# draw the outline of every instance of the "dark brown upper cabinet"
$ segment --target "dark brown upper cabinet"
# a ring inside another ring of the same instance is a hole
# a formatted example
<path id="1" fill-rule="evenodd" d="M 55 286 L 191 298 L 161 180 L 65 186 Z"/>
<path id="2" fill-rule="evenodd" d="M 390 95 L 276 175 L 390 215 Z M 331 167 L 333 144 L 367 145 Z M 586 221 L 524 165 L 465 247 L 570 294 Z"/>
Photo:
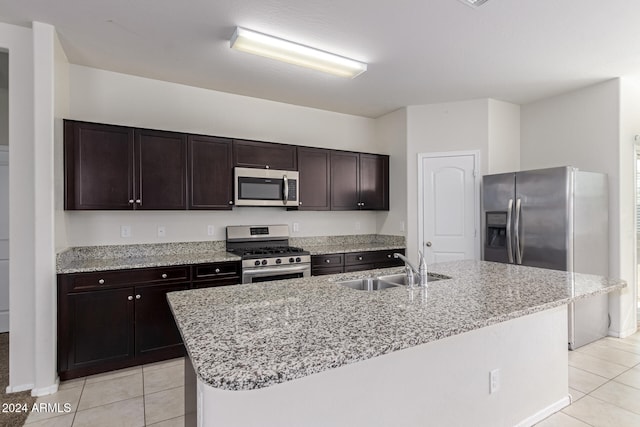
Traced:
<path id="1" fill-rule="evenodd" d="M 331 206 L 330 177 L 331 172 L 330 168 L 331 150 L 303 147 L 298 147 L 297 151 L 300 182 L 299 194 L 300 192 L 299 210 L 330 210 Z"/>
<path id="2" fill-rule="evenodd" d="M 232 209 L 233 203 L 233 179 L 232 156 L 232 140 L 224 138 L 192 135 L 188 137 L 188 163 L 190 195 L 189 200 L 189 209 L 202 209 L 217 210 Z"/>
<path id="3" fill-rule="evenodd" d="M 389 210 L 388 170 L 389 160 L 388 156 L 371 154 L 336 151 L 331 151 L 331 210 Z"/>
<path id="4" fill-rule="evenodd" d="M 185 134 L 162 131 L 135 129 L 135 140 L 136 178 L 134 187 L 135 197 L 134 209 L 155 210 L 179 210 L 187 208 L 187 174 L 186 170 L 187 138 Z"/>
<path id="5" fill-rule="evenodd" d="M 330 156 L 331 162 L 331 210 L 359 210 L 359 197 L 358 193 L 359 183 L 359 157 L 358 153 L 336 151 L 332 151 Z"/>
<path id="6" fill-rule="evenodd" d="M 187 185 L 186 161 L 187 151 L 186 136 L 178 133 L 149 130 L 65 120 L 65 141 L 64 145 L 65 157 L 65 209 L 88 210 L 92 209 L 111 210 L 156 209 L 187 209 Z"/>
<path id="7" fill-rule="evenodd" d="M 186 209 L 187 205 L 186 172 L 186 135 L 170 132 L 135 129 L 126 127 L 71 121 L 65 120 L 65 209 L 76 210 L 130 210 L 134 209 L 159 210 Z"/>
<path id="8" fill-rule="evenodd" d="M 73 210 L 108 209 L 122 210 L 133 209 L 134 201 L 133 184 L 134 178 L 134 129 L 126 127 L 71 121 L 64 120 L 64 143 L 65 209 Z"/>
<path id="9" fill-rule="evenodd" d="M 389 157 L 385 155 L 378 155 L 359 153 L 360 163 L 359 195 L 360 209 L 367 210 L 389 210 Z"/>
<path id="10" fill-rule="evenodd" d="M 292 170 L 298 170 L 296 152 L 296 146 L 283 144 L 233 139 L 233 160 L 234 166 L 241 167 L 269 169 Z"/>

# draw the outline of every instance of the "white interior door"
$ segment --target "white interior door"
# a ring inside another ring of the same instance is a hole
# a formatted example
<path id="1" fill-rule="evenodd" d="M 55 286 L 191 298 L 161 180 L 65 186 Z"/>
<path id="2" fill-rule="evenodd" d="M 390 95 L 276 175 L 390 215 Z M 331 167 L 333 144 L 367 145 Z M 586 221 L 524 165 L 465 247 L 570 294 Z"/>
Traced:
<path id="1" fill-rule="evenodd" d="M 479 259 L 478 227 L 479 209 L 479 182 L 477 178 L 478 153 L 445 153 L 441 154 L 420 154 L 421 181 L 419 222 L 421 226 L 420 247 L 428 263 L 441 262 L 466 259 Z"/>
<path id="2" fill-rule="evenodd" d="M 0 146 L 0 333 L 9 331 L 9 173 L 8 150 L 8 146 Z"/>

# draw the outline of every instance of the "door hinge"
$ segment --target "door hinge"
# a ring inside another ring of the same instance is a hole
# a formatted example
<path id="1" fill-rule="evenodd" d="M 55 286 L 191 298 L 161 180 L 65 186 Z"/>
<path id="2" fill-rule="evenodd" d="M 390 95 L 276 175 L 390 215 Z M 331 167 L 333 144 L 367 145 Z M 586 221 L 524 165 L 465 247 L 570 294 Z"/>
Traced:
<path id="1" fill-rule="evenodd" d="M 478 174 L 477 170 L 473 170 L 473 177 L 477 177 L 478 175 Z"/>

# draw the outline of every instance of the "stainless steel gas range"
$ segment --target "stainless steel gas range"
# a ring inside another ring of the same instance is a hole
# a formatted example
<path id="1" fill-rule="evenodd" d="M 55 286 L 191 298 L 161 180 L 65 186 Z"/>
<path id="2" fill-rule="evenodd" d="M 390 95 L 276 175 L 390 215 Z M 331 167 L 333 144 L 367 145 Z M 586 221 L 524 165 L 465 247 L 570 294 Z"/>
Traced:
<path id="1" fill-rule="evenodd" d="M 263 225 L 259 226 L 226 226 L 226 250 L 242 257 L 242 283 L 251 283 L 291 278 L 309 277 L 311 273 L 311 257 L 309 253 L 301 248 L 289 246 L 289 230 L 288 225 Z"/>

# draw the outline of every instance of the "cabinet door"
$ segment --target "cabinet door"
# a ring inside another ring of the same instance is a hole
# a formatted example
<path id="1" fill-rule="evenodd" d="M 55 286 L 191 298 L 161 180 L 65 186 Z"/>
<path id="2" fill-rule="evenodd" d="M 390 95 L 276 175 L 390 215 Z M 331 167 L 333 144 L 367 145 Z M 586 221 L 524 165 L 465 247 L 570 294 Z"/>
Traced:
<path id="1" fill-rule="evenodd" d="M 62 348 L 59 357 L 67 356 L 67 370 L 86 368 L 97 365 L 103 365 L 115 362 L 120 362 L 134 357 L 134 310 L 133 287 L 113 290 L 96 291 L 67 295 L 59 308 L 63 311 L 61 319 L 66 330 L 62 330 L 63 339 L 66 343 L 66 348 Z M 68 319 L 63 318 L 67 315 Z"/>
<path id="2" fill-rule="evenodd" d="M 389 160 L 388 156 L 368 154 L 360 153 L 360 177 L 359 194 L 360 208 L 370 210 L 389 210 Z"/>
<path id="3" fill-rule="evenodd" d="M 240 140 L 233 140 L 233 146 L 234 166 L 243 167 L 279 169 L 286 170 L 297 170 L 296 146 L 289 145 L 254 141 Z"/>
<path id="4" fill-rule="evenodd" d="M 186 209 L 187 205 L 186 197 L 187 193 L 186 184 L 187 180 L 186 165 L 187 144 L 185 134 L 148 130 L 135 130 L 136 183 L 135 188 L 136 209 L 159 210 Z"/>
<path id="5" fill-rule="evenodd" d="M 302 147 L 298 147 L 298 167 L 300 179 L 300 197 L 299 210 L 330 210 L 330 161 L 331 151 L 327 150 Z"/>
<path id="6" fill-rule="evenodd" d="M 70 121 L 64 121 L 64 161 L 65 184 L 65 209 L 72 210 L 128 210 L 133 209 L 133 157 L 134 135 L 133 129 L 125 127 Z"/>
<path id="7" fill-rule="evenodd" d="M 359 199 L 358 195 L 359 181 L 359 153 L 332 151 L 331 154 L 331 210 L 355 210 L 359 209 Z"/>
<path id="8" fill-rule="evenodd" d="M 169 292 L 189 289 L 189 283 L 184 284 L 166 285 L 165 284 L 144 286 L 135 288 L 135 352 L 137 357 L 146 356 L 157 358 L 177 357 L 183 354 L 184 350 L 180 333 L 176 325 L 165 294 Z"/>
<path id="9" fill-rule="evenodd" d="M 202 136 L 188 136 L 189 182 L 190 193 L 189 204 L 189 209 L 231 209 L 233 204 L 233 180 L 232 157 L 232 143 L 230 139 Z"/>

